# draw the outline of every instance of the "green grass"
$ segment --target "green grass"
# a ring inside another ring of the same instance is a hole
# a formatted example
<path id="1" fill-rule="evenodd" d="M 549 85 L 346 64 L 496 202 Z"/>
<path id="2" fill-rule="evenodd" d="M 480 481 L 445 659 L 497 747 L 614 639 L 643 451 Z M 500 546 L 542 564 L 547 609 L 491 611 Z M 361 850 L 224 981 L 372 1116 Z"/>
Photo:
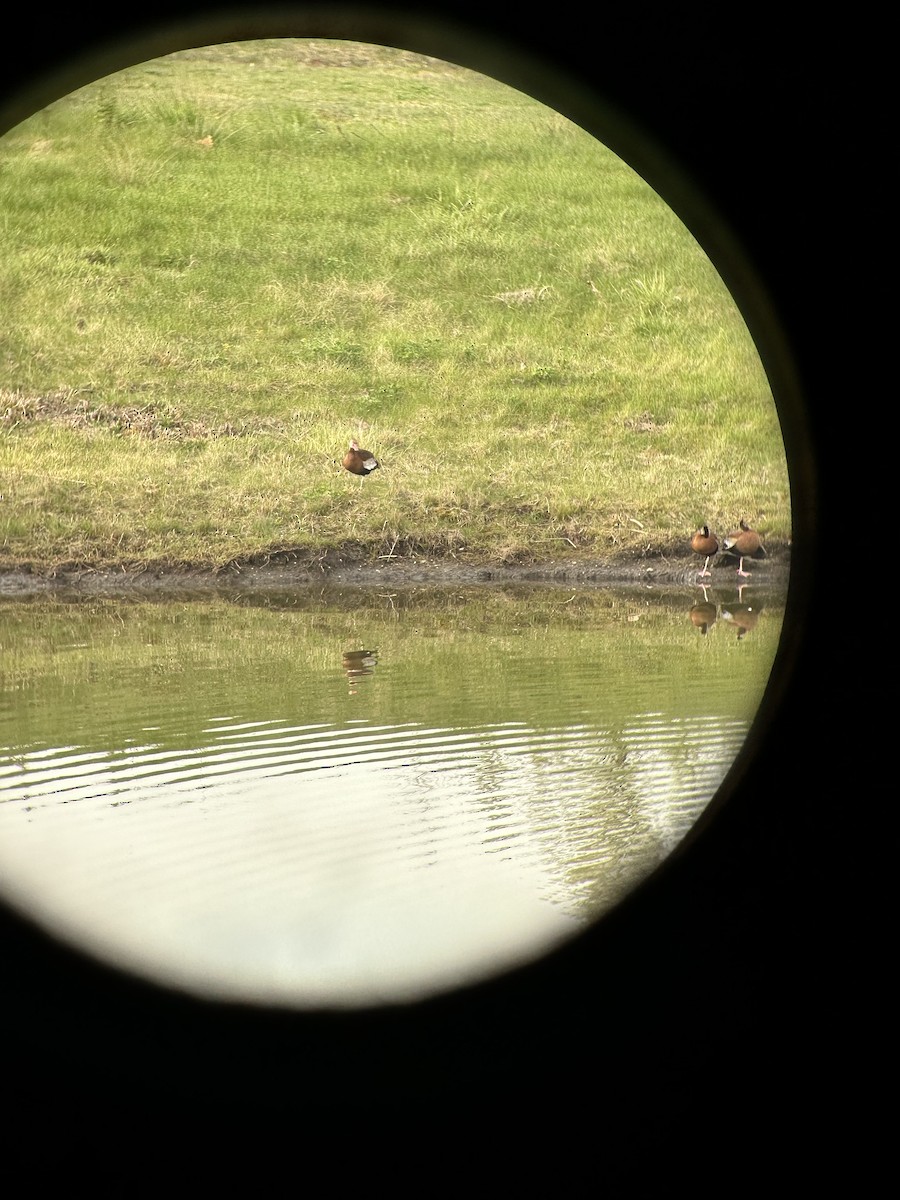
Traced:
<path id="1" fill-rule="evenodd" d="M 291 548 L 315 556 L 340 546 L 366 557 L 410 553 L 483 561 L 534 561 L 680 550 L 704 521 L 723 531 L 745 516 L 777 547 L 791 537 L 788 477 L 778 419 L 764 370 L 737 308 L 704 252 L 663 201 L 622 160 L 560 116 L 496 81 L 418 55 L 351 43 L 285 40 L 235 44 L 176 54 L 100 81 L 42 111 L 0 139 L 0 564 L 189 562 L 210 565 Z M 353 435 L 380 458 L 383 468 L 361 483 L 335 465 Z"/>

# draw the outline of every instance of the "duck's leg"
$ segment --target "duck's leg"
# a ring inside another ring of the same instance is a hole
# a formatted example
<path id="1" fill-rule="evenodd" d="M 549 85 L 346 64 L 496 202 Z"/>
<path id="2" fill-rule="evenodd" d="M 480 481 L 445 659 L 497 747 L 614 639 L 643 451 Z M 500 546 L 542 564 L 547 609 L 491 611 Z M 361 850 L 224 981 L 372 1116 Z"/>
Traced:
<path id="1" fill-rule="evenodd" d="M 743 571 L 743 556 L 740 557 L 740 562 L 737 574 L 742 577 L 749 578 L 751 573 Z"/>

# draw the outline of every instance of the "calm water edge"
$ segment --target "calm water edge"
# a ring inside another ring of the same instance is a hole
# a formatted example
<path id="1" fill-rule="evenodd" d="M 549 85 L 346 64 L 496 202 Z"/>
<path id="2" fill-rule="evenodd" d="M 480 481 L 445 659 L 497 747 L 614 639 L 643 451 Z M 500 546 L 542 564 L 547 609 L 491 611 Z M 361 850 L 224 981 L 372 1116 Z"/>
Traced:
<path id="1" fill-rule="evenodd" d="M 538 955 L 605 912 L 668 856 L 708 805 L 743 744 L 763 696 L 781 631 L 785 598 L 754 586 L 674 589 L 479 585 L 474 587 L 340 588 L 156 599 L 0 600 L 0 888 L 5 898 L 58 935 L 113 963 L 192 993 L 298 1006 L 351 1006 L 420 996 L 478 979 Z"/>

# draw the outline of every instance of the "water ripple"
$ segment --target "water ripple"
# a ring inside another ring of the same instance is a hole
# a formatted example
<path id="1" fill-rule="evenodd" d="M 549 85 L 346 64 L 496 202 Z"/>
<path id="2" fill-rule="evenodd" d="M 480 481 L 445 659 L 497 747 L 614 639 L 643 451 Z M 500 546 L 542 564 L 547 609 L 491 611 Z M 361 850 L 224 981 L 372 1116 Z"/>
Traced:
<path id="1" fill-rule="evenodd" d="M 597 662 L 621 654 L 610 635 L 598 656 L 595 630 L 558 630 L 553 650 L 540 658 L 544 632 L 519 653 L 519 634 L 503 643 L 466 632 L 454 646 L 395 637 L 392 657 L 366 653 L 368 675 L 340 671 L 341 651 L 320 650 L 314 630 L 301 643 L 313 661 L 307 670 L 294 642 L 281 660 L 259 661 L 258 649 L 283 641 L 281 614 L 254 615 L 251 641 L 217 646 L 208 669 L 181 672 L 173 646 L 164 645 L 173 669 L 137 668 L 128 656 L 96 671 L 94 649 L 104 635 L 102 613 L 85 621 L 91 636 L 65 638 L 66 653 L 48 659 L 46 690 L 11 684 L 0 696 L 0 881 L 5 895 L 58 936 L 141 974 L 203 994 L 292 1004 L 350 1005 L 419 996 L 489 975 L 546 950 L 607 910 L 659 863 L 684 836 L 716 791 L 747 736 L 755 702 L 739 667 L 753 668 L 753 642 L 721 644 L 717 701 L 710 700 L 709 642 L 678 641 L 668 674 L 660 668 L 658 644 L 637 652 L 643 670 L 602 671 Z M 454 687 L 434 688 L 451 668 L 459 673 Z M 693 628 L 679 612 L 677 627 L 693 639 Z M 200 654 L 188 637 L 183 654 Z"/>

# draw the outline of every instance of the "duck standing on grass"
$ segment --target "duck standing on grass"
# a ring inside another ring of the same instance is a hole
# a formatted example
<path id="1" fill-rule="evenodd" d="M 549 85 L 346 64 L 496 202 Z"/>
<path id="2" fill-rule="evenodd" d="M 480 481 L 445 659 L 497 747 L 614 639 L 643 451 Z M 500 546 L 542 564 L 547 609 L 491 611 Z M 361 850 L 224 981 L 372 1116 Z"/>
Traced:
<path id="1" fill-rule="evenodd" d="M 749 573 L 743 570 L 744 558 L 765 556 L 766 552 L 759 535 L 756 531 L 750 528 L 743 517 L 740 521 L 740 528 L 724 538 L 723 548 L 727 552 L 740 558 L 737 574 L 742 577 L 749 577 Z"/>
<path id="2" fill-rule="evenodd" d="M 693 552 L 706 556 L 704 567 L 699 573 L 700 578 L 710 576 L 709 563 L 719 549 L 719 543 L 715 533 L 710 533 L 709 526 L 705 525 L 694 534 L 691 540 L 691 548 Z"/>
<path id="3" fill-rule="evenodd" d="M 360 448 L 356 440 L 352 439 L 348 450 L 343 457 L 342 466 L 350 473 L 364 477 L 379 467 L 379 463 L 369 451 Z"/>

